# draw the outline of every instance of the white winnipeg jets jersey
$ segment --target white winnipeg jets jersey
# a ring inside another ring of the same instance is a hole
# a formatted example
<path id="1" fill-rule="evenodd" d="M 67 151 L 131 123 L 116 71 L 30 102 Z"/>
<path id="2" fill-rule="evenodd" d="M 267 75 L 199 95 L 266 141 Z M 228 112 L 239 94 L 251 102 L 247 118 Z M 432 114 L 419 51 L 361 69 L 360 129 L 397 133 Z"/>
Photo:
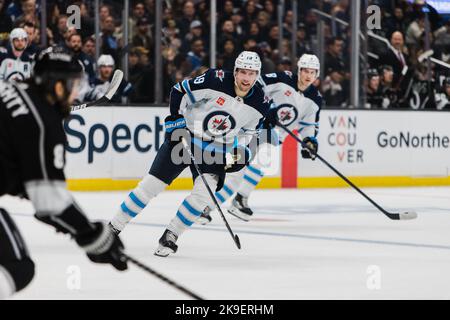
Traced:
<path id="1" fill-rule="evenodd" d="M 270 107 L 269 99 L 261 88 L 255 85 L 243 99 L 236 95 L 234 88 L 234 77 L 232 73 L 210 68 L 207 72 L 193 79 L 183 81 L 173 86 L 170 104 L 171 114 L 181 113 L 185 117 L 187 128 L 192 132 L 194 136 L 205 141 L 214 141 L 218 143 L 231 144 L 236 143 L 236 137 L 238 145 L 247 145 L 253 137 L 257 135 L 262 122 Z M 179 101 L 176 96 L 181 97 Z"/>
<path id="2" fill-rule="evenodd" d="M 318 134 L 320 108 L 322 104 L 322 98 L 317 88 L 311 85 L 304 92 L 300 92 L 297 88 L 298 77 L 290 72 L 282 72 L 266 74 L 260 77 L 258 85 L 262 86 L 266 94 L 272 99 L 274 104 L 278 109 L 277 114 L 280 122 L 291 130 L 298 130 L 302 137 L 314 137 Z M 287 135 L 283 134 L 282 139 Z"/>
<path id="3" fill-rule="evenodd" d="M 3 49 L 0 53 L 0 79 L 7 80 L 22 81 L 28 79 L 31 75 L 31 71 L 32 67 L 31 65 L 32 61 L 32 57 L 26 51 L 18 58 L 15 57 L 11 50 L 7 50 Z"/>

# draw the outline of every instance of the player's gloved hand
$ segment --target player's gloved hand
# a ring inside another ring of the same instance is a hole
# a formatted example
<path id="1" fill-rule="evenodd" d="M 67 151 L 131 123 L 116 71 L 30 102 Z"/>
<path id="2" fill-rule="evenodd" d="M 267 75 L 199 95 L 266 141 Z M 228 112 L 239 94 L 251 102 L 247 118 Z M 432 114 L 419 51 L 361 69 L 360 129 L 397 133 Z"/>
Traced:
<path id="1" fill-rule="evenodd" d="M 118 270 L 122 271 L 127 269 L 127 262 L 122 253 L 124 246 L 119 237 L 106 225 L 100 222 L 93 223 L 94 228 L 92 231 L 75 236 L 75 239 L 78 245 L 85 250 L 87 255 L 90 260 L 96 263 L 108 263 L 114 266 Z"/>
<path id="2" fill-rule="evenodd" d="M 164 126 L 165 128 L 166 138 L 170 141 L 172 141 L 172 135 L 175 130 L 180 129 L 185 129 L 186 127 L 186 122 L 185 118 L 181 115 L 177 114 L 179 115 L 170 115 L 165 118 L 165 122 Z M 180 139 L 173 140 L 175 141 L 173 142 L 177 142 L 182 139 L 181 138 L 180 136 Z"/>
<path id="3" fill-rule="evenodd" d="M 239 171 L 246 166 L 246 165 L 249 161 L 251 156 L 251 152 L 249 148 L 241 146 L 236 146 L 238 147 L 234 147 L 230 153 L 226 153 L 225 158 L 226 162 L 224 168 L 227 173 L 235 172 Z"/>
<path id="4" fill-rule="evenodd" d="M 277 126 L 279 120 L 278 113 L 278 107 L 271 107 L 269 110 L 263 123 L 263 127 L 269 129 L 271 129 Z"/>
<path id="5" fill-rule="evenodd" d="M 304 148 L 301 151 L 302 157 L 306 159 L 310 159 L 315 160 L 318 149 L 318 143 L 316 138 L 314 137 L 307 137 L 303 139 L 302 147 Z"/>

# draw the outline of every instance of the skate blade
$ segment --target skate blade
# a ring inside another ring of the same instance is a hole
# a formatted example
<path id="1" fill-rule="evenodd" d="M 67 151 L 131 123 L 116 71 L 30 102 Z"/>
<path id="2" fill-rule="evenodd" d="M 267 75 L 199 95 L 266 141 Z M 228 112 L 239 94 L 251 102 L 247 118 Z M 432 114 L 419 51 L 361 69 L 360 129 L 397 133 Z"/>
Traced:
<path id="1" fill-rule="evenodd" d="M 246 222 L 248 222 L 250 219 L 248 215 L 240 213 L 238 210 L 229 209 L 228 212 L 229 213 L 234 216 Z"/>
<path id="2" fill-rule="evenodd" d="M 169 248 L 165 247 L 164 247 L 160 245 L 154 253 L 154 255 L 161 257 L 166 257 L 170 255 L 168 254 L 175 253 L 175 251 Z"/>
<path id="3" fill-rule="evenodd" d="M 204 218 L 198 218 L 196 222 L 198 224 L 205 225 L 210 223 L 211 221 L 211 220 Z"/>

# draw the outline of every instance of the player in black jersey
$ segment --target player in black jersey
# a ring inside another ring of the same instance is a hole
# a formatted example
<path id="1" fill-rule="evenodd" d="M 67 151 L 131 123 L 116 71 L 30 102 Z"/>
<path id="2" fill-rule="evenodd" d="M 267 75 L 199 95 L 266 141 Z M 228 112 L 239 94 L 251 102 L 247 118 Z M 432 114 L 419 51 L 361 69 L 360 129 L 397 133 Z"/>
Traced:
<path id="1" fill-rule="evenodd" d="M 23 83 L 0 81 L 0 196 L 6 194 L 27 198 L 32 202 L 36 212 L 35 217 L 39 220 L 52 226 L 59 232 L 69 234 L 86 253 L 90 260 L 97 263 L 109 263 L 119 270 L 124 270 L 128 267 L 121 254 L 123 246 L 118 236 L 100 222 L 91 222 L 82 212 L 67 189 L 64 173 L 66 136 L 62 124 L 64 119 L 70 112 L 70 105 L 74 98 L 82 71 L 81 65 L 68 54 L 49 50 L 44 52 L 38 57 L 32 78 Z M 34 264 L 16 225 L 6 210 L 0 208 L 0 298 L 4 298 L 26 287 L 34 276 Z"/>

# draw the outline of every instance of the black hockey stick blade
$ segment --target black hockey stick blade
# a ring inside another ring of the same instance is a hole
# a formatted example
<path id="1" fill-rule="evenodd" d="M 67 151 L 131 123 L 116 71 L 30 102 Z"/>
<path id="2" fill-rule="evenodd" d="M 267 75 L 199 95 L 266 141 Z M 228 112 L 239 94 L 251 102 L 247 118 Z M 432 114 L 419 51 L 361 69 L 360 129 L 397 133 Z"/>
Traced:
<path id="1" fill-rule="evenodd" d="M 187 151 L 194 166 L 198 174 L 201 178 L 207 190 L 224 222 L 227 229 L 232 237 L 234 242 L 239 250 L 240 248 L 241 250 L 241 245 L 240 240 L 238 236 L 234 234 L 227 220 L 226 219 L 224 214 L 216 198 L 204 176 L 201 170 L 195 160 L 195 158 L 185 138 L 182 138 L 181 140 L 185 150 Z"/>
<path id="2" fill-rule="evenodd" d="M 318 154 L 315 154 L 316 158 L 323 162 L 327 166 L 348 184 L 352 187 L 373 205 L 389 218 L 393 220 L 411 220 L 417 218 L 417 213 L 414 211 L 409 211 L 398 213 L 392 213 L 387 211 L 379 205 L 354 184 L 345 176 Z M 279 122 L 276 124 L 281 127 L 285 131 L 305 148 L 307 147 L 304 142 L 284 125 Z"/>
<path id="3" fill-rule="evenodd" d="M 127 254 L 122 252 L 122 255 L 123 259 L 132 263 L 142 269 L 155 276 L 164 282 L 175 288 L 196 300 L 205 300 L 190 290 L 171 280 L 165 276 L 145 265 Z"/>
<path id="4" fill-rule="evenodd" d="M 113 77 L 107 91 L 104 96 L 103 96 L 99 99 L 95 101 L 90 102 L 77 105 L 71 107 L 71 111 L 74 111 L 94 106 L 98 106 L 103 104 L 109 102 L 117 91 L 122 81 L 123 77 L 123 73 L 121 70 L 117 69 L 114 73 Z"/>

